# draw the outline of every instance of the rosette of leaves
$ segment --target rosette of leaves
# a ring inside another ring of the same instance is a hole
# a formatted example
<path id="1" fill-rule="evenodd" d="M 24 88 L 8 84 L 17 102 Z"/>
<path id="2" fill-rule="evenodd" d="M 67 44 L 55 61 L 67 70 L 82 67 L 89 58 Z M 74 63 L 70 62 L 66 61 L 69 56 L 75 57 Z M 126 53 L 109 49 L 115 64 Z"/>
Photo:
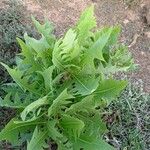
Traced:
<path id="1" fill-rule="evenodd" d="M 18 38 L 22 51 L 18 56 L 16 61 L 17 65 L 13 69 L 2 63 L 15 82 L 6 84 L 3 86 L 3 90 L 7 93 L 5 97 L 1 97 L 0 105 L 3 106 L 18 109 L 18 114 L 5 127 L 0 133 L 0 140 L 7 140 L 13 144 L 17 144 L 20 142 L 27 141 L 27 150 L 42 150 L 48 147 L 49 140 L 57 145 L 58 150 L 108 150 L 115 149 L 103 140 L 103 135 L 107 130 L 106 126 L 102 119 L 103 108 L 119 95 L 119 93 L 127 86 L 127 81 L 117 80 L 113 79 L 112 74 L 121 71 L 126 71 L 134 67 L 133 60 L 130 54 L 124 46 L 118 44 L 117 39 L 120 31 L 120 27 L 106 27 L 100 30 L 93 29 L 96 27 L 96 22 L 92 5 L 83 12 L 76 26 L 68 30 L 66 34 L 61 39 L 56 39 L 53 33 L 53 26 L 47 21 L 42 25 L 32 17 L 33 21 L 38 31 L 41 35 L 41 39 L 38 40 L 30 37 L 26 34 L 24 36 L 25 42 Z"/>

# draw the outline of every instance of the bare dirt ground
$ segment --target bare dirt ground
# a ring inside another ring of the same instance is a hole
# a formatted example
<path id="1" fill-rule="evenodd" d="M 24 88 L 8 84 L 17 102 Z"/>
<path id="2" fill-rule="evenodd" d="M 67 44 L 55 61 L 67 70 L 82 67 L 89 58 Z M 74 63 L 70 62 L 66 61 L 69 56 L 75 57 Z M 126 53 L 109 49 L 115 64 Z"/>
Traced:
<path id="1" fill-rule="evenodd" d="M 56 28 L 56 35 L 60 36 L 71 26 L 75 24 L 79 17 L 81 12 L 88 6 L 92 3 L 95 3 L 95 11 L 99 27 L 119 24 L 122 26 L 122 32 L 120 40 L 128 46 L 130 50 L 133 54 L 136 63 L 139 64 L 139 70 L 129 75 L 134 79 L 143 79 L 145 91 L 150 92 L 150 0 L 26 0 L 22 0 L 24 4 L 27 8 L 28 12 L 36 17 L 40 20 L 47 18 L 52 22 L 53 22 Z M 128 5 L 124 3 L 128 3 Z"/>

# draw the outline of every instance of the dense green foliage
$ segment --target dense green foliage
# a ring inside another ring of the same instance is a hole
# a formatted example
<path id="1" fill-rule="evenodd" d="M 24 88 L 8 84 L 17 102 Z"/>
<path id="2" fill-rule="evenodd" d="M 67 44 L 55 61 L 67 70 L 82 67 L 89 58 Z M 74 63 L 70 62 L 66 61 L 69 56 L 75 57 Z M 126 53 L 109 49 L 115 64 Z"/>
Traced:
<path id="1" fill-rule="evenodd" d="M 148 94 L 144 93 L 143 88 L 143 83 L 139 81 L 133 82 L 132 80 L 133 83 L 128 85 L 127 87 L 119 97 L 117 101 L 113 101 L 109 106 L 107 112 L 112 112 L 110 116 L 106 116 L 109 118 L 111 117 L 112 119 L 108 126 L 110 131 L 109 136 L 109 141 L 117 147 L 122 150 L 126 149 L 133 150 L 149 150 L 150 148 L 150 144 L 149 146 L 150 140 L 150 135 L 149 131 L 150 127 L 149 125 L 150 117 L 149 113 L 150 103 L 150 94 Z"/>
<path id="2" fill-rule="evenodd" d="M 42 25 L 33 18 L 33 21 L 38 31 L 41 35 L 41 39 L 37 40 L 25 34 L 24 36 L 25 42 L 18 38 L 22 51 L 18 56 L 16 60 L 17 66 L 12 69 L 2 62 L 2 64 L 7 70 L 15 82 L 3 85 L 3 90 L 7 93 L 5 97 L 1 97 L 0 104 L 2 106 L 18 109 L 18 115 L 10 121 L 0 133 L 0 140 L 6 140 L 14 144 L 19 144 L 19 142 L 27 141 L 27 150 L 42 150 L 48 146 L 49 141 L 57 143 L 57 150 L 79 150 L 83 149 L 88 150 L 108 150 L 115 149 L 103 140 L 103 136 L 107 129 L 105 124 L 102 119 L 103 109 L 106 106 L 114 99 L 118 96 L 121 91 L 126 87 L 127 81 L 113 79 L 112 74 L 121 71 L 126 71 L 134 67 L 133 60 L 126 47 L 117 43 L 117 39 L 120 31 L 120 27 L 106 27 L 100 30 L 93 29 L 96 27 L 96 23 L 92 6 L 84 11 L 76 26 L 68 30 L 64 37 L 57 39 L 55 37 L 52 33 L 53 29 L 52 25 L 47 21 Z"/>

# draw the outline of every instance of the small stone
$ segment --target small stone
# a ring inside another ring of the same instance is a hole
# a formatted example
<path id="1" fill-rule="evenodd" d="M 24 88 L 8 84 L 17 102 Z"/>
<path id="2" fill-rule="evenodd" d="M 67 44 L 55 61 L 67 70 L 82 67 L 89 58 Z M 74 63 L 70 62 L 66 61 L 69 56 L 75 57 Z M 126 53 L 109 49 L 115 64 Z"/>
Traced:
<path id="1" fill-rule="evenodd" d="M 147 11 L 146 17 L 147 21 L 147 24 L 150 25 L 150 7 Z"/>
<path id="2" fill-rule="evenodd" d="M 142 50 L 141 53 L 141 54 L 145 56 L 145 54 Z"/>
<path id="3" fill-rule="evenodd" d="M 150 32 L 146 32 L 144 33 L 149 39 L 150 37 Z"/>
<path id="4" fill-rule="evenodd" d="M 126 18 L 123 22 L 125 25 L 129 23 L 129 20 L 127 19 Z"/>

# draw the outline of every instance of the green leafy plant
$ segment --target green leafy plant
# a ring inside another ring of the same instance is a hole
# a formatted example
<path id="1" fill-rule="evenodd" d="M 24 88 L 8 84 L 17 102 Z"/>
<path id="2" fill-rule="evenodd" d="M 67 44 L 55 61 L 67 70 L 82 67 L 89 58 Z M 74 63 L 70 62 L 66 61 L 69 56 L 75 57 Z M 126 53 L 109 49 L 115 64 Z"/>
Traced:
<path id="1" fill-rule="evenodd" d="M 105 105 L 106 106 L 114 99 L 118 96 L 121 91 L 126 87 L 128 81 L 113 79 L 112 74 L 121 71 L 126 71 L 132 69 L 134 66 L 132 57 L 125 46 L 118 44 L 117 39 L 120 31 L 120 27 L 106 27 L 100 30 L 93 29 L 96 27 L 96 23 L 94 15 L 93 6 L 91 6 L 83 12 L 76 26 L 68 30 L 64 36 L 57 40 L 52 33 L 53 29 L 52 25 L 47 21 L 42 25 L 32 17 L 33 21 L 38 31 L 41 35 L 41 39 L 37 40 L 28 36 L 26 33 L 24 36 L 25 42 L 18 38 L 17 39 L 21 47 L 22 51 L 18 56 L 16 61 L 18 65 L 12 69 L 5 64 L 1 63 L 7 70 L 15 82 L 3 85 L 3 90 L 7 93 L 5 97 L 1 97 L 0 105 L 3 106 L 18 109 L 18 114 L 5 127 L 0 133 L 0 140 L 6 140 L 14 144 L 19 144 L 20 142 L 27 141 L 27 150 L 42 150 L 48 147 L 49 141 L 56 144 L 58 150 L 79 150 L 83 149 L 88 150 L 108 150 L 115 149 L 103 140 L 103 136 L 107 129 L 105 124 L 102 119 Z"/>

